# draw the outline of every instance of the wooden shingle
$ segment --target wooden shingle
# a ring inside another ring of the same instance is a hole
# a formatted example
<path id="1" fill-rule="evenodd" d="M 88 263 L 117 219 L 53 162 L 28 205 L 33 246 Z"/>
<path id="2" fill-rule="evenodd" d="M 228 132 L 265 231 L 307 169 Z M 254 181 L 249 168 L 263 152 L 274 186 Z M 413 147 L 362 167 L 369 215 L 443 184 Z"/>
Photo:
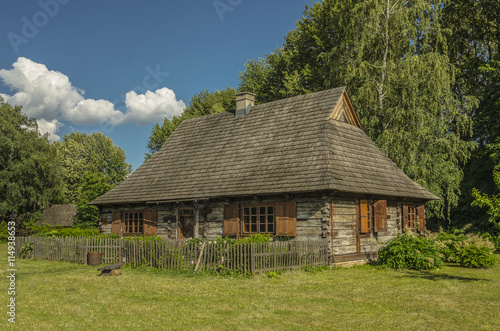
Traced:
<path id="1" fill-rule="evenodd" d="M 342 87 L 254 106 L 248 115 L 238 117 L 228 112 L 186 120 L 178 127 L 159 151 L 120 184 L 90 203 L 96 205 L 124 203 L 138 203 L 201 199 L 221 197 L 324 191 L 380 195 L 428 200 L 437 199 L 437 197 L 407 177 L 374 143 L 358 126 L 329 118 L 337 105 L 342 99 L 346 89 Z"/>

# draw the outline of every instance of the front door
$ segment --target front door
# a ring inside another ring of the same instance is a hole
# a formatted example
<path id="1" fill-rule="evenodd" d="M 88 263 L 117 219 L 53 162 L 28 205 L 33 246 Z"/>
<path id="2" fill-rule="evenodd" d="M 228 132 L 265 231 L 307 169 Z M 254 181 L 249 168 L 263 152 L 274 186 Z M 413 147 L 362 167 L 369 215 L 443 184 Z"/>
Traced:
<path id="1" fill-rule="evenodd" d="M 185 239 L 194 238 L 195 220 L 194 208 L 190 207 L 185 208 L 179 208 L 179 212 L 178 235 L 178 239 Z"/>

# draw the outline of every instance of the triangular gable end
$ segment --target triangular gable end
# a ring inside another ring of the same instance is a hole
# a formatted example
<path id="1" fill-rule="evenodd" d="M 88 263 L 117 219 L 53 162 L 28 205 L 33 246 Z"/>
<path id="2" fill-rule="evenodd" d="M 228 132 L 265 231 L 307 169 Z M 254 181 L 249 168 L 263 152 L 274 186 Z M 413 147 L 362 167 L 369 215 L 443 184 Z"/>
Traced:
<path id="1" fill-rule="evenodd" d="M 341 98 L 338 101 L 334 109 L 329 118 L 335 120 L 344 122 L 358 127 L 362 129 L 360 122 L 349 98 L 348 94 L 344 91 Z"/>

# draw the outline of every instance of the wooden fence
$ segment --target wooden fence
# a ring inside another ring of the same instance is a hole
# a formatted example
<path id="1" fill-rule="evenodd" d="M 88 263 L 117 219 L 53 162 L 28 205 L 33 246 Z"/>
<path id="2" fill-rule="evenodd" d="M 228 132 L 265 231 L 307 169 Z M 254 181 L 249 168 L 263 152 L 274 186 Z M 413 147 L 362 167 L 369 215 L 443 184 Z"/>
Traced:
<path id="1" fill-rule="evenodd" d="M 281 241 L 265 243 L 218 243 L 214 241 L 195 242 L 189 241 L 150 240 L 134 239 L 108 238 L 70 237 L 46 238 L 42 237 L 16 237 L 16 251 L 17 257 L 26 258 L 34 258 L 40 260 L 63 261 L 87 264 L 87 252 L 103 252 L 103 265 L 125 261 L 132 266 L 146 265 L 158 268 L 169 269 L 185 269 L 219 271 L 230 270 L 243 273 L 249 272 L 253 274 L 311 266 L 324 265 L 328 263 L 328 245 L 326 241 Z"/>

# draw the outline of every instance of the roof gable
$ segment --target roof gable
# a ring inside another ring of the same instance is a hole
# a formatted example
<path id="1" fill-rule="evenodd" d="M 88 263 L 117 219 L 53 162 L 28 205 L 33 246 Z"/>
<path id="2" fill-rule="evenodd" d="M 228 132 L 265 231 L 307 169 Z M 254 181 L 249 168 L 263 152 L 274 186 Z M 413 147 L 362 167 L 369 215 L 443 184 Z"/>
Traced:
<path id="1" fill-rule="evenodd" d="M 354 109 L 346 91 L 345 90 L 342 94 L 329 118 L 335 120 L 347 123 L 356 126 L 362 130 L 362 127 L 358 117 Z"/>

